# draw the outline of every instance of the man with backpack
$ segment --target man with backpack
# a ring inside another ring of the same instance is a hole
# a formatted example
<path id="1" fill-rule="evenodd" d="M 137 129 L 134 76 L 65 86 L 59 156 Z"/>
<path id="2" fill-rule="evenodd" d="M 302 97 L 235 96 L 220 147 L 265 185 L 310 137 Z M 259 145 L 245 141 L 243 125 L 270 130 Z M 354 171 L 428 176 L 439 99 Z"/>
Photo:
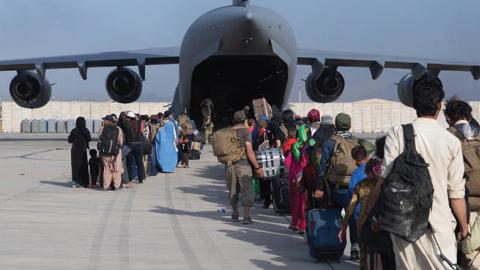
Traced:
<path id="1" fill-rule="evenodd" d="M 232 207 L 232 219 L 235 223 L 239 221 L 239 216 L 238 205 L 241 192 L 241 204 L 244 209 L 244 215 L 243 224 L 251 224 L 252 222 L 250 211 L 254 201 L 252 170 L 252 166 L 258 178 L 263 178 L 263 172 L 262 168 L 257 161 L 253 150 L 251 134 L 245 124 L 246 116 L 243 111 L 236 111 L 233 116 L 233 127 L 223 129 L 214 133 L 213 148 L 214 154 L 220 162 L 226 165 L 226 179 L 229 192 L 230 203 Z"/>
<path id="2" fill-rule="evenodd" d="M 470 234 L 459 246 L 459 265 L 464 269 L 480 269 L 480 176 L 480 127 L 478 123 L 472 116 L 472 108 L 467 102 L 456 99 L 452 99 L 447 102 L 444 113 L 447 121 L 450 126 L 448 130 L 459 139 L 462 145 L 462 151 L 465 165 L 466 191 L 467 205 L 470 213 L 466 214 L 469 219 Z"/>
<path id="3" fill-rule="evenodd" d="M 103 176 L 103 190 L 107 190 L 111 187 L 112 180 L 114 189 L 118 189 L 121 185 L 121 176 L 124 171 L 122 160 L 122 153 L 121 149 L 124 143 L 124 138 L 122 130 L 114 124 L 114 118 L 110 115 L 103 118 L 104 124 L 99 133 L 99 140 L 97 148 L 99 150 Z"/>
<path id="4" fill-rule="evenodd" d="M 349 201 L 347 197 L 348 194 L 349 182 L 353 172 L 357 167 L 357 165 L 351 154 L 353 149 L 359 145 L 357 140 L 350 131 L 351 125 L 351 117 L 347 114 L 341 113 L 336 116 L 335 121 L 336 131 L 334 135 L 326 140 L 323 144 L 317 181 L 317 189 L 314 194 L 317 199 L 322 198 L 325 192 L 327 193 L 326 202 L 329 207 L 341 209 L 346 208 Z M 351 234 L 351 245 L 352 243 L 351 257 L 355 259 L 359 253 L 359 248 L 356 233 Z M 352 232 L 356 229 L 352 228 Z"/>
<path id="5" fill-rule="evenodd" d="M 373 209 L 377 212 L 378 226 L 385 231 L 390 232 L 397 269 L 456 269 L 457 241 L 467 236 L 468 230 L 466 219 L 464 167 L 460 142 L 437 121 L 444 96 L 442 84 L 434 74 L 429 72 L 416 81 L 412 91 L 413 105 L 418 118 L 411 125 L 397 126 L 390 130 L 387 135 L 381 175 L 371 195 L 369 203 L 371 209 L 375 206 L 379 195 L 378 205 Z M 456 239 L 455 235 L 456 219 L 459 223 L 460 231 Z"/>
<path id="6" fill-rule="evenodd" d="M 328 200 L 329 204 L 334 204 L 341 209 L 346 203 L 346 197 L 350 178 L 353 172 L 357 167 L 355 161 L 351 156 L 351 152 L 353 148 L 359 145 L 357 140 L 350 131 L 351 125 L 351 117 L 347 114 L 341 113 L 336 116 L 335 121 L 336 131 L 334 135 L 326 140 L 323 145 L 320 162 L 319 173 L 317 180 L 317 189 L 315 193 L 317 198 L 323 197 L 324 190 L 328 193 Z"/>

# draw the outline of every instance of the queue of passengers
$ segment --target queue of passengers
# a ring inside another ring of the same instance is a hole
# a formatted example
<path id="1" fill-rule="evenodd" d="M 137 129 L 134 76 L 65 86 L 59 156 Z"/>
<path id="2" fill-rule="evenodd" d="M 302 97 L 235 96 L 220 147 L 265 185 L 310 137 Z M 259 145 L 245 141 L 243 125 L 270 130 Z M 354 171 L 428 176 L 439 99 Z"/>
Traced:
<path id="1" fill-rule="evenodd" d="M 376 139 L 375 144 L 356 138 L 351 132 L 351 117 L 344 113 L 337 114 L 335 119 L 327 115 L 321 117 L 318 110 L 312 109 L 306 118 L 297 117 L 289 110 L 282 112 L 275 110 L 272 117 L 250 118 L 248 110 L 237 111 L 233 117 L 233 128 L 241 150 L 233 150 L 227 161 L 217 156 L 226 165 L 227 179 L 233 221 L 240 221 L 239 204 L 243 207 L 243 224 L 247 225 L 253 223 L 250 210 L 254 202 L 252 175 L 260 179 L 261 198 L 266 209 L 272 202 L 271 180 L 262 180 L 264 173 L 254 151 L 264 147 L 281 148 L 286 157 L 289 174 L 291 222 L 289 229 L 303 235 L 307 232 L 308 245 L 313 244 L 309 238 L 307 224 L 314 224 L 306 218 L 310 209 L 344 209 L 345 215 L 336 236 L 340 242 L 345 242 L 346 228 L 350 229 L 351 259 L 360 261 L 360 269 L 419 269 L 456 269 L 458 264 L 464 269 L 480 269 L 480 146 L 480 126 L 471 115 L 472 109 L 468 103 L 455 98 L 448 101 L 443 109 L 450 128 L 446 129 L 437 119 L 443 107 L 444 92 L 442 86 L 428 73 L 413 89 L 413 105 L 418 117 L 411 125 L 397 126 L 390 130 L 387 135 Z"/>
<path id="2" fill-rule="evenodd" d="M 197 131 L 193 122 L 186 114 L 181 114 L 176 118 L 168 111 L 154 115 L 140 115 L 129 111 L 120 113 L 118 117 L 114 114 L 103 117 L 96 149 L 90 149 L 89 144 L 92 139 L 89 131 L 86 127 L 85 118 L 81 117 L 77 118 L 75 127 L 68 137 L 68 142 L 72 144 L 71 157 L 73 187 L 80 187 L 107 190 L 115 190 L 121 188 L 132 188 L 134 183 L 143 184 L 147 176 L 155 176 L 158 172 L 169 173 L 175 172 L 177 167 L 188 168 L 191 152 L 200 150 L 200 142 Z M 87 149 L 90 154 L 90 160 L 87 156 Z"/>

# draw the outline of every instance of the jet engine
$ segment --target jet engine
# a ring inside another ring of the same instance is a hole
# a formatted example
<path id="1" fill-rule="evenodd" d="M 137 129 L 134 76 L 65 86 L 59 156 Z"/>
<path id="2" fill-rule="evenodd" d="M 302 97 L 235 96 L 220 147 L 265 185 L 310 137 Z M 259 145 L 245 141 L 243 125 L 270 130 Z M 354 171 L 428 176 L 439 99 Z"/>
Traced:
<path id="1" fill-rule="evenodd" d="M 29 71 L 22 71 L 13 78 L 10 84 L 10 94 L 15 103 L 21 107 L 26 108 L 32 109 L 39 108 L 45 105 L 49 102 L 51 95 L 51 86 L 47 79 L 42 79 L 37 73 Z"/>
<path id="2" fill-rule="evenodd" d="M 122 103 L 130 103 L 136 101 L 140 97 L 142 90 L 142 81 L 139 75 L 135 72 L 128 68 L 120 67 L 110 72 L 106 80 L 106 88 L 107 92 L 111 99 L 117 102 Z"/>
<path id="3" fill-rule="evenodd" d="M 313 72 L 307 77 L 306 84 L 306 91 L 309 98 L 313 101 L 321 103 L 325 103 L 332 102 L 338 99 L 342 93 L 344 89 L 345 83 L 343 76 L 339 72 L 332 68 L 325 67 L 319 77 Z"/>
<path id="4" fill-rule="evenodd" d="M 413 90 L 415 85 L 422 82 L 422 80 L 426 80 L 427 78 L 425 75 L 419 79 L 415 79 L 415 77 L 412 73 L 408 73 L 403 77 L 400 80 L 397 86 L 397 92 L 399 100 L 405 105 L 409 107 L 413 107 Z M 435 76 L 434 78 L 441 84 L 442 84 L 440 79 L 439 78 Z"/>

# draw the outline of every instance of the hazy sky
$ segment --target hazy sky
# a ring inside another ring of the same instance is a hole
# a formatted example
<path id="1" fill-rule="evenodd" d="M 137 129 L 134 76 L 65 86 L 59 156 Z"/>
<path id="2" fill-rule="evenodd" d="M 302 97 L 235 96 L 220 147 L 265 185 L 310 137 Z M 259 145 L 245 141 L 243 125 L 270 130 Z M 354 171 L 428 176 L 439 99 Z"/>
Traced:
<path id="1" fill-rule="evenodd" d="M 252 4 L 271 8 L 288 19 L 296 33 L 298 47 L 392 55 L 480 62 L 480 1 L 422 0 L 345 0 L 341 1 L 325 0 L 251 0 Z M 180 45 L 184 34 L 191 23 L 202 14 L 214 8 L 230 4 L 230 0 L 101 0 L 68 1 L 64 0 L 0 0 L 0 60 L 10 59 L 148 48 Z M 47 76 L 51 83 L 55 83 L 53 95 L 58 100 L 108 100 L 103 84 L 110 69 L 92 69 L 88 71 L 89 78 L 86 82 L 81 79 L 77 70 L 47 70 Z M 394 84 L 405 74 L 404 70 L 386 70 L 380 79 L 372 81 L 367 69 L 340 69 L 345 77 L 347 85 L 340 102 L 371 98 L 381 98 L 396 99 L 396 88 Z M 147 79 L 141 100 L 171 99 L 178 79 L 178 67 L 174 65 L 169 66 L 147 66 Z M 480 82 L 473 80 L 469 73 L 444 72 L 440 75 L 449 97 L 455 93 L 468 100 L 480 100 Z M 309 68 L 300 66 L 294 91 L 291 100 L 298 101 L 298 90 L 302 91 L 303 102 L 307 100 L 302 81 L 308 74 Z M 8 86 L 15 73 L 3 71 L 0 75 L 0 99 L 9 99 Z"/>

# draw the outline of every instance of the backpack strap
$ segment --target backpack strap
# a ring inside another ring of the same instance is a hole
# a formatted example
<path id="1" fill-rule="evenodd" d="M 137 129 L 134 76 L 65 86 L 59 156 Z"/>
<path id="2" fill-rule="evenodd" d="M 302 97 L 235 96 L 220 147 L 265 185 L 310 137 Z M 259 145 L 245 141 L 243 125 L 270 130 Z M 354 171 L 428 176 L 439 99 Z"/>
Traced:
<path id="1" fill-rule="evenodd" d="M 405 149 L 404 151 L 406 152 L 411 150 L 415 150 L 415 138 L 414 129 L 412 124 L 408 124 L 406 125 L 402 125 L 404 135 Z"/>

